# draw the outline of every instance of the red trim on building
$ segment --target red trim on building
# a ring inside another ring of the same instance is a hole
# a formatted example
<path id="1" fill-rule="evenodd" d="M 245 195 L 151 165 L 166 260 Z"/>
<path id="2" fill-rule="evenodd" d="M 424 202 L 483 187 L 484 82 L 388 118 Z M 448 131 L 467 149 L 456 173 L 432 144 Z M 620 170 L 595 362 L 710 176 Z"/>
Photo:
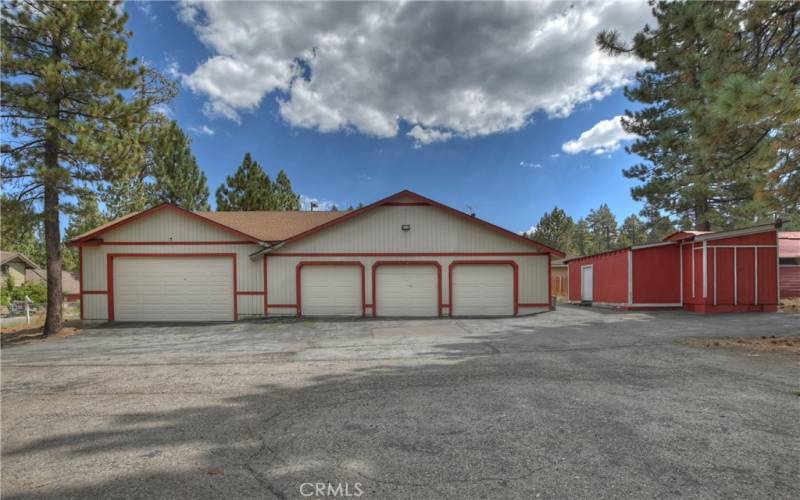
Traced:
<path id="1" fill-rule="evenodd" d="M 279 252 L 281 253 L 269 253 L 268 255 L 276 257 L 378 257 L 458 257 L 467 256 L 471 257 L 488 256 L 536 256 L 549 255 L 549 252 L 449 252 L 431 253 L 421 252 L 417 253 L 401 252 L 381 252 L 365 253 L 349 252 L 307 253 Z"/>
<path id="2" fill-rule="evenodd" d="M 157 253 L 113 253 L 107 255 L 107 271 L 108 321 L 114 321 L 114 286 L 113 263 L 113 258 L 197 258 L 208 257 L 231 258 L 233 265 L 233 320 L 238 321 L 237 280 L 237 255 L 233 253 L 175 253 L 171 254 Z"/>
<path id="3" fill-rule="evenodd" d="M 219 223 L 201 216 L 190 211 L 170 204 L 164 203 L 138 213 L 117 222 L 91 232 L 76 240 L 68 242 L 68 246 L 72 246 L 95 238 L 99 235 L 128 224 L 142 218 L 153 214 L 165 209 L 171 209 L 204 222 L 227 232 L 243 237 L 249 241 L 257 244 L 261 241 L 252 236 L 225 225 Z"/>
<path id="4" fill-rule="evenodd" d="M 83 295 L 95 295 L 106 294 L 109 292 L 105 290 L 101 290 L 91 291 L 87 290 L 80 293 Z"/>
<path id="5" fill-rule="evenodd" d="M 450 263 L 448 267 L 448 294 L 450 302 L 449 311 L 449 316 L 452 317 L 454 300 L 453 293 L 453 268 L 459 265 L 510 265 L 513 270 L 513 296 L 514 316 L 518 315 L 518 309 L 519 305 L 518 298 L 518 273 L 518 265 L 515 261 L 509 260 L 455 260 Z"/>
<path id="6" fill-rule="evenodd" d="M 385 206 L 430 206 L 430 203 L 424 202 L 387 202 L 382 205 Z"/>
<path id="7" fill-rule="evenodd" d="M 154 246 L 171 245 L 186 245 L 184 246 L 197 245 L 257 245 L 252 241 L 246 241 L 236 240 L 226 241 L 222 240 L 210 241 L 154 241 L 150 242 L 146 241 L 132 241 L 112 242 L 101 240 L 91 240 L 90 242 L 84 243 L 78 243 L 74 246 L 146 246 L 150 245 Z"/>
<path id="8" fill-rule="evenodd" d="M 543 249 L 558 256 L 563 258 L 565 254 L 560 251 L 529 239 L 500 227 L 447 206 L 407 190 L 404 190 L 393 195 L 351 212 L 286 239 L 284 245 L 303 239 L 334 225 L 339 224 L 400 198 L 409 197 L 414 198 L 457 217 L 464 219 L 516 241 L 535 247 L 540 251 Z"/>
<path id="9" fill-rule="evenodd" d="M 361 294 L 362 316 L 366 316 L 365 274 L 365 268 L 362 262 L 358 261 L 299 261 L 296 267 L 296 293 L 297 315 L 299 318 L 302 314 L 301 285 L 301 272 L 303 267 L 308 266 L 359 266 L 361 274 Z"/>
<path id="10" fill-rule="evenodd" d="M 78 278 L 79 288 L 80 314 L 80 319 L 84 321 L 84 312 L 83 289 L 83 255 L 82 248 L 79 248 L 79 274 Z"/>
<path id="11" fill-rule="evenodd" d="M 417 265 L 431 265 L 435 267 L 437 272 L 437 291 L 438 295 L 437 304 L 437 313 L 440 318 L 442 315 L 442 271 L 441 264 L 437 261 L 411 261 L 376 261 L 372 266 L 372 316 L 376 318 L 377 308 L 377 299 L 376 286 L 377 268 L 381 266 L 385 266 L 389 265 L 394 266 Z"/>

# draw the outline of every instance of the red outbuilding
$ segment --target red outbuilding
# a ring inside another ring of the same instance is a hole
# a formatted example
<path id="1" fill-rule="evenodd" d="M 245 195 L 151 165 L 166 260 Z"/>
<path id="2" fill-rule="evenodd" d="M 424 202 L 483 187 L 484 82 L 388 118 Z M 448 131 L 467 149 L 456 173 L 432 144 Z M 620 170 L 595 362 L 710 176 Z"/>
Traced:
<path id="1" fill-rule="evenodd" d="M 569 298 L 572 303 L 590 303 L 632 309 L 678 308 L 701 313 L 750 311 L 767 312 L 776 311 L 778 302 L 778 233 L 774 224 L 721 232 L 680 231 L 669 235 L 663 242 L 636 246 L 568 260 L 570 289 Z"/>
<path id="2" fill-rule="evenodd" d="M 789 298 L 800 297 L 800 232 L 780 232 L 779 235 L 779 272 L 780 294 L 780 298 Z"/>

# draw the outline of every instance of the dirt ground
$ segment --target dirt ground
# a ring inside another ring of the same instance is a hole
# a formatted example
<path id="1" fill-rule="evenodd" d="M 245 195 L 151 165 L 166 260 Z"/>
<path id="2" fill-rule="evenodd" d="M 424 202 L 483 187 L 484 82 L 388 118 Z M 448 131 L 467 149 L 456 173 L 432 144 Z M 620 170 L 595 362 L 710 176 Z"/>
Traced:
<path id="1" fill-rule="evenodd" d="M 800 335 L 782 336 L 771 335 L 771 336 L 736 338 L 738 337 L 690 338 L 685 340 L 686 344 L 696 347 L 715 348 L 733 348 L 756 352 L 786 353 L 800 356 Z"/>
<path id="2" fill-rule="evenodd" d="M 0 329 L 0 344 L 3 346 L 14 344 L 43 340 L 41 336 L 44 319 L 44 313 L 33 318 L 30 325 L 24 324 L 13 325 L 8 327 L 4 325 Z M 55 339 L 67 337 L 78 333 L 82 328 L 82 322 L 79 320 L 69 320 L 64 322 L 64 326 L 61 331 L 54 335 L 49 336 L 48 339 Z"/>
<path id="3" fill-rule="evenodd" d="M 800 297 L 793 298 L 781 299 L 781 308 L 783 312 L 800 312 Z"/>

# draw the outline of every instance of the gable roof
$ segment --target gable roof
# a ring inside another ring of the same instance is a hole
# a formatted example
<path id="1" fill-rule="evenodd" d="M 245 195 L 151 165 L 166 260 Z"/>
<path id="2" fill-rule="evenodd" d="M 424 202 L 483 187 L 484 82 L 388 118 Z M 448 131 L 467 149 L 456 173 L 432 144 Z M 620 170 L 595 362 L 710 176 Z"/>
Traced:
<path id="1" fill-rule="evenodd" d="M 33 269 L 39 269 L 39 266 L 29 258 L 23 254 L 18 252 L 10 251 L 0 251 L 0 264 L 4 264 L 10 261 L 17 259 L 22 261 L 28 268 Z"/>
<path id="2" fill-rule="evenodd" d="M 68 244 L 75 244 L 97 238 L 102 234 L 138 219 L 165 209 L 172 209 L 216 226 L 226 231 L 231 232 L 247 240 L 251 240 L 255 243 L 282 241 L 296 234 L 339 217 L 347 212 L 274 211 L 207 212 L 189 211 L 170 204 L 162 204 L 146 210 L 129 214 L 104 224 L 71 239 Z"/>
<path id="3" fill-rule="evenodd" d="M 257 244 L 272 243 L 286 244 L 309 236 L 332 226 L 363 214 L 377 207 L 388 204 L 398 199 L 409 198 L 415 199 L 419 203 L 431 206 L 511 239 L 528 245 L 540 252 L 547 252 L 558 258 L 563 258 L 566 254 L 556 249 L 512 232 L 493 224 L 407 190 L 403 190 L 388 197 L 356 210 L 340 212 L 320 211 L 252 211 L 230 212 L 193 212 L 168 204 L 162 204 L 143 211 L 132 213 L 104 224 L 71 239 L 67 244 L 75 245 L 98 238 L 102 234 L 146 216 L 151 215 L 161 210 L 172 209 L 216 226 Z M 272 246 L 261 251 L 268 251 L 276 246 Z"/>
<path id="4" fill-rule="evenodd" d="M 563 252 L 515 233 L 493 224 L 430 199 L 408 190 L 403 190 L 359 209 L 347 212 L 340 217 L 309 229 L 291 237 L 282 242 L 281 246 L 300 240 L 333 226 L 364 214 L 378 207 L 389 204 L 395 200 L 409 198 L 415 199 L 420 203 L 427 204 L 454 216 L 467 220 L 488 230 L 493 231 L 513 240 L 519 241 L 540 251 L 544 251 L 560 258 L 566 256 Z M 277 247 L 270 247 L 260 252 L 268 252 Z"/>

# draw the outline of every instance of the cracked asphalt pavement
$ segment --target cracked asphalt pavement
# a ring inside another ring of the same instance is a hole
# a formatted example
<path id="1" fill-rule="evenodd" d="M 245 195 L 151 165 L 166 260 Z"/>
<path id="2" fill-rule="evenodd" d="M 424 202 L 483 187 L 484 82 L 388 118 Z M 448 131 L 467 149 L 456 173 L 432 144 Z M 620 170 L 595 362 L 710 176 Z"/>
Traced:
<path id="1" fill-rule="evenodd" d="M 268 321 L 199 325 L 100 325 L 75 336 L 2 349 L 2 498 L 303 498 L 302 483 L 329 483 L 366 498 L 754 498 L 800 498 L 800 361 L 797 356 L 684 346 L 682 337 L 800 335 L 800 315 L 780 314 L 697 315 L 681 312 L 640 313 L 564 307 L 555 312 L 520 318 L 453 320 Z"/>

